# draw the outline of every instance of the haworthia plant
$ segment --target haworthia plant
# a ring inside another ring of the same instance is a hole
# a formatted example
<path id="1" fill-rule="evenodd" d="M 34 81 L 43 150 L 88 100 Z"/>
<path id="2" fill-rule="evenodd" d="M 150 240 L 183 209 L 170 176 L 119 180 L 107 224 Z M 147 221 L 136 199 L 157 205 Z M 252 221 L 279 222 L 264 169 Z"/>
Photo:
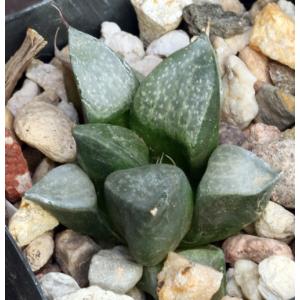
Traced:
<path id="1" fill-rule="evenodd" d="M 77 147 L 77 159 L 79 164 L 88 175 L 90 179 L 94 182 L 96 189 L 101 189 L 105 179 L 109 174 L 117 170 L 126 169 L 144 165 L 149 163 L 149 152 L 147 147 L 143 140 L 137 136 L 134 132 L 126 128 L 118 126 L 106 124 L 87 124 L 76 126 L 73 130 L 73 135 L 76 141 Z"/>
<path id="2" fill-rule="evenodd" d="M 98 210 L 96 193 L 93 184 L 86 174 L 75 164 L 65 164 L 52 170 L 39 181 L 30 189 L 25 194 L 26 199 L 30 200 L 40 205 L 55 216 L 61 224 L 75 231 L 92 236 L 97 240 L 102 242 L 113 243 L 119 239 L 117 234 L 112 231 L 104 215 Z"/>
<path id="3" fill-rule="evenodd" d="M 175 166 L 163 164 L 147 165 L 130 169 L 117 171 L 109 175 L 105 182 L 104 188 L 106 204 L 109 215 L 118 233 L 126 240 L 130 253 L 137 262 L 143 265 L 150 266 L 156 265 L 166 257 L 169 251 L 173 251 L 177 247 L 189 228 L 192 216 L 193 204 L 193 197 L 190 185 L 183 171 Z"/>
<path id="4" fill-rule="evenodd" d="M 237 233 L 245 226 L 255 221 L 260 215 L 266 206 L 269 200 L 272 189 L 280 176 L 279 172 L 273 169 L 266 163 L 250 152 L 238 146 L 224 144 L 218 147 L 211 156 L 208 163 L 207 169 L 197 189 L 193 219 L 191 229 L 181 244 L 182 247 L 194 247 L 223 239 Z"/>
<path id="5" fill-rule="evenodd" d="M 130 120 L 131 126 L 145 141 L 152 150 L 159 156 L 164 152 L 172 157 L 180 167 L 191 170 L 199 179 L 211 153 L 218 144 L 218 133 L 220 98 L 220 80 L 214 51 L 206 35 L 202 34 L 195 41 L 185 48 L 178 51 L 166 59 L 146 78 L 142 81 L 135 96 L 132 108 Z"/>
<path id="6" fill-rule="evenodd" d="M 211 267 L 218 271 L 222 272 L 224 275 L 219 291 L 213 296 L 212 300 L 220 300 L 226 293 L 226 276 L 225 278 L 226 269 L 225 260 L 223 251 L 219 248 L 212 245 L 207 245 L 207 246 L 189 250 L 179 251 L 177 253 L 183 256 L 190 261 Z M 153 298 L 158 299 L 156 291 L 157 287 L 157 274 L 161 271 L 163 267 L 163 263 L 150 267 L 144 267 L 143 271 L 143 275 L 138 285 L 139 288 L 144 291 L 153 296 Z"/>
<path id="7" fill-rule="evenodd" d="M 69 39 L 69 43 L 71 63 L 77 84 L 81 97 L 85 118 L 88 123 L 94 123 L 98 122 L 105 123 L 120 123 L 125 116 L 130 106 L 131 102 L 139 83 L 133 72 L 127 64 L 116 54 L 104 44 L 104 42 L 71 27 L 68 28 Z"/>

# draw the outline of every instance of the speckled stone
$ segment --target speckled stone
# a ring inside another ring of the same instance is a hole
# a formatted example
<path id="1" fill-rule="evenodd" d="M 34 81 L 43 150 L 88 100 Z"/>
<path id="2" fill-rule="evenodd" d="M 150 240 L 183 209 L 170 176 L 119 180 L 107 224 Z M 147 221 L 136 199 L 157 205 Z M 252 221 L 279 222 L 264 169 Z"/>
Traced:
<path id="1" fill-rule="evenodd" d="M 260 123 L 256 123 L 254 124 L 249 126 L 247 130 L 248 130 L 247 135 L 247 140 L 252 144 L 263 144 L 271 142 L 277 140 L 279 140 L 281 136 L 281 132 L 280 131 L 277 127 Z"/>
<path id="2" fill-rule="evenodd" d="M 282 131 L 290 127 L 294 124 L 295 120 L 295 97 L 289 94 L 287 94 L 282 90 L 269 84 L 263 84 L 256 94 L 256 100 L 259 107 L 259 111 L 255 121 L 264 123 L 268 125 L 272 125 L 278 127 Z"/>
<path id="3" fill-rule="evenodd" d="M 222 7 L 217 4 L 205 3 L 201 5 L 192 4 L 184 8 L 183 13 L 183 17 L 185 21 L 189 26 L 189 31 L 191 35 L 196 35 L 200 33 L 209 25 L 210 34 L 213 35 L 220 36 L 224 38 L 228 38 L 233 36 L 244 32 L 250 28 L 251 24 L 250 18 L 248 16 L 235 14 L 234 12 L 228 11 L 224 11 Z"/>
<path id="4" fill-rule="evenodd" d="M 295 141 L 288 139 L 286 140 L 280 140 L 265 144 L 262 145 L 260 144 L 255 145 L 252 150 L 257 156 L 262 158 L 267 162 L 274 168 L 282 171 L 281 177 L 275 186 L 273 190 L 271 195 L 271 199 L 275 202 L 288 208 L 295 208 Z"/>
<path id="5" fill-rule="evenodd" d="M 295 95 L 295 71 L 292 69 L 286 66 L 279 63 L 273 61 L 269 63 L 268 67 L 270 76 L 272 81 L 274 85 L 281 89 L 286 93 L 288 94 Z"/>

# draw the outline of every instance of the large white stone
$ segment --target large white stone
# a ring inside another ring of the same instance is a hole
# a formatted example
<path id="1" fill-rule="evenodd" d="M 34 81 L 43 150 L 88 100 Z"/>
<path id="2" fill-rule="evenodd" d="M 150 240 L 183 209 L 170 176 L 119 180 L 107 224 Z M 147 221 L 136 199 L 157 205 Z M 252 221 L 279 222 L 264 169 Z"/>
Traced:
<path id="1" fill-rule="evenodd" d="M 259 265 L 259 270 L 260 278 L 258 287 L 260 292 L 265 299 L 270 300 L 275 300 L 290 299 L 295 297 L 295 265 L 294 261 L 284 256 L 271 256 L 263 260 Z"/>
<path id="2" fill-rule="evenodd" d="M 263 237 L 272 238 L 284 241 L 289 241 L 294 238 L 295 230 L 295 215 L 284 208 L 280 205 L 274 202 L 270 201 L 269 202 L 259 219 L 255 223 L 255 227 L 257 235 Z"/>
<path id="3" fill-rule="evenodd" d="M 248 299 L 251 300 L 262 300 L 262 298 L 259 292 L 258 287 L 259 280 L 258 265 L 255 263 L 249 260 L 239 260 L 235 263 L 234 268 L 234 277 L 237 283 L 240 287 L 244 296 Z"/>
<path id="4" fill-rule="evenodd" d="M 222 110 L 222 117 L 224 121 L 237 126 L 242 129 L 246 128 L 256 116 L 258 112 L 258 106 L 255 97 L 254 83 L 256 82 L 256 78 L 252 74 L 247 68 L 245 64 L 237 57 L 232 55 L 227 58 L 225 65 L 225 74 L 223 78 L 223 102 L 221 106 Z"/>

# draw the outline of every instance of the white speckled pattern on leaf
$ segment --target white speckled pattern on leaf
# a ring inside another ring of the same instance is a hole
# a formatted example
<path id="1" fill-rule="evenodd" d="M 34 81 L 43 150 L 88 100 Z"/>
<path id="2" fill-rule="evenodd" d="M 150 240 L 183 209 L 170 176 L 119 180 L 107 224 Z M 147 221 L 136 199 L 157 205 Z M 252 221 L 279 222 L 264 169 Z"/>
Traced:
<path id="1" fill-rule="evenodd" d="M 138 81 L 129 66 L 116 54 L 105 45 L 104 42 L 69 26 L 69 40 L 71 61 L 76 80 L 80 93 L 86 118 L 88 122 L 111 122 L 122 115 L 129 107 L 136 89 L 138 85 Z"/>
<path id="2" fill-rule="evenodd" d="M 214 51 L 207 37 L 203 34 L 187 47 L 173 54 L 163 61 L 141 84 L 134 98 L 131 119 L 131 126 L 143 137 L 146 142 L 158 155 L 162 152 L 169 154 L 179 165 L 186 168 L 187 166 L 197 170 L 204 166 L 209 156 L 218 143 L 218 134 L 220 91 L 220 83 Z"/>

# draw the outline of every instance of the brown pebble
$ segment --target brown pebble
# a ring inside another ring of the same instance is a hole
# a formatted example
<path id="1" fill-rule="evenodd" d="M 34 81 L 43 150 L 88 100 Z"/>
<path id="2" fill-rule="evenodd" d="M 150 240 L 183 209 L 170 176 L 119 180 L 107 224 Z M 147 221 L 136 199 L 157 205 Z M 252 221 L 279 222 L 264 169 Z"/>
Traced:
<path id="1" fill-rule="evenodd" d="M 56 236 L 55 243 L 55 257 L 57 262 L 61 268 L 63 272 L 72 276 L 76 280 L 80 287 L 84 287 L 88 285 L 88 271 L 91 259 L 94 254 L 100 250 L 100 248 L 90 237 L 82 235 L 73 231 L 68 229 L 60 233 Z"/>

